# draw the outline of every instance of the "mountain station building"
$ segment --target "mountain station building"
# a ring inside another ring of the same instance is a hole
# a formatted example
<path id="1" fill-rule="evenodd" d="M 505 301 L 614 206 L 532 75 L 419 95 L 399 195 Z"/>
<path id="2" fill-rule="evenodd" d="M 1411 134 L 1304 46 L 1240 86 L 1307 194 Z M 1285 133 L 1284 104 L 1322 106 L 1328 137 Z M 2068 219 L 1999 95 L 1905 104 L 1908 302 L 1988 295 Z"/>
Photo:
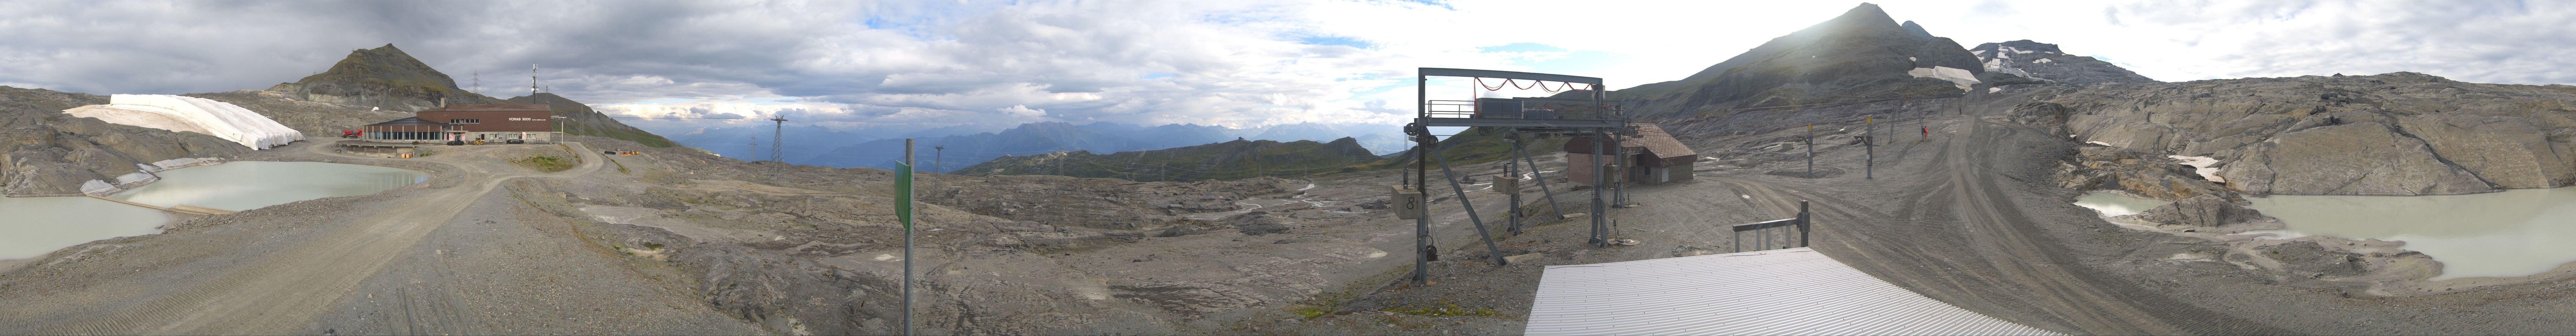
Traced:
<path id="1" fill-rule="evenodd" d="M 529 141 L 551 141 L 556 137 L 550 107 L 544 104 L 460 104 L 419 111 L 416 116 L 363 126 L 362 140 L 376 142 L 503 140 L 518 139 Z"/>

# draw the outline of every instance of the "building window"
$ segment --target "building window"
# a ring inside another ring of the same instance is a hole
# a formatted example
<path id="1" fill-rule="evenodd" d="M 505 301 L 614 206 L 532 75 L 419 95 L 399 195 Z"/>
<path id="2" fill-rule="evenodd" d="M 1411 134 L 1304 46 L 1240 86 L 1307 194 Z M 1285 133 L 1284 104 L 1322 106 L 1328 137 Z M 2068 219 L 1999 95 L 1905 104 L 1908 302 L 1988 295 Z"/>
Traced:
<path id="1" fill-rule="evenodd" d="M 448 123 L 455 124 L 478 124 L 480 119 L 451 119 Z"/>

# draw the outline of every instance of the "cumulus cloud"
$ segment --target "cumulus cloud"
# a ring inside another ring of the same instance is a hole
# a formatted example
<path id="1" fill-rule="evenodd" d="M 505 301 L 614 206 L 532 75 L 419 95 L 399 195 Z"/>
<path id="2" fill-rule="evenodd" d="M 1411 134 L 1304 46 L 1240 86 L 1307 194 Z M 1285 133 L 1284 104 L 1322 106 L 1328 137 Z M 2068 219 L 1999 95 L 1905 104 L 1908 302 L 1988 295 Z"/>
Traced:
<path id="1" fill-rule="evenodd" d="M 0 83 L 91 93 L 181 93 L 263 88 L 324 70 L 351 50 L 393 43 L 470 87 L 479 72 L 481 93 L 505 97 L 525 94 L 531 63 L 548 90 L 617 114 L 660 117 L 782 117 L 854 127 L 1000 125 L 1042 121 L 1205 124 L 1239 126 L 1293 123 L 1399 123 L 1411 113 L 1413 67 L 1444 67 L 1547 72 L 1602 77 L 1614 88 L 1678 79 L 1775 37 L 1840 14 L 1854 3 L 1607 1 L 1569 7 L 1560 2 L 1481 1 L 1453 3 L 1325 1 L 1272 2 L 544 2 L 0 2 L 0 62 Z M 2071 53 L 2106 56 L 2162 80 L 2415 71 L 2468 81 L 2530 84 L 2574 82 L 2575 12 L 2569 3 L 2467 2 L 2150 2 L 2086 4 L 1979 1 L 1888 3 L 1889 14 L 1967 44 L 2023 39 L 2063 44 Z M 1547 95 L 1537 89 L 1471 93 L 1472 82 L 1439 78 L 1426 90 L 1433 98 Z M 1714 13 L 1761 13 L 1706 21 Z"/>

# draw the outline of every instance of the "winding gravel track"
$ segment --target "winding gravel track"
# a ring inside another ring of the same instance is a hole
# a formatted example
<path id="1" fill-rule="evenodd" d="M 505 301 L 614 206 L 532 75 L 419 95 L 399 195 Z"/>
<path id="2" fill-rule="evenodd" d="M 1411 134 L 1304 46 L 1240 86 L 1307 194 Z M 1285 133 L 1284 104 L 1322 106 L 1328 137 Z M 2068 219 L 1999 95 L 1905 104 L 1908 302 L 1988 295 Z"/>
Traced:
<path id="1" fill-rule="evenodd" d="M 63 315 L 51 320 L 55 324 L 35 326 L 36 334 L 277 334 L 313 332 L 296 329 L 306 326 L 327 307 L 445 222 L 507 180 L 523 177 L 568 177 L 589 174 L 599 169 L 603 159 L 577 142 L 568 144 L 585 158 L 581 166 L 562 172 L 543 174 L 494 172 L 483 166 L 426 160 L 459 168 L 464 183 L 384 208 L 358 222 L 320 235 L 299 246 L 282 247 L 248 265 L 219 272 L 193 273 L 182 279 L 162 279 L 156 281 L 183 289 L 110 293 L 83 293 L 100 296 L 126 296 L 144 304 L 117 308 L 105 314 Z M 310 154 L 366 161 L 387 160 L 331 153 L 328 145 L 305 146 Z M 14 310 L 42 311 L 43 307 L 10 307 Z"/>
<path id="2" fill-rule="evenodd" d="M 1883 279 L 1953 305 L 2045 329 L 2082 334 L 2282 334 L 2286 331 L 2182 303 L 2126 280 L 2082 266 L 2058 242 L 2020 212 L 1990 167 L 1999 159 L 2032 157 L 1997 153 L 2024 149 L 2012 137 L 2023 130 L 1970 119 L 1963 123 L 1966 133 L 1944 138 L 1933 158 L 1912 176 L 1884 180 L 1907 186 L 1895 199 L 1896 206 L 1872 206 L 1814 192 L 1737 178 L 1712 178 L 1749 194 L 1748 200 L 1782 218 L 1794 214 L 1797 200 L 1809 200 L 1820 221 L 1814 241 L 1820 251 Z"/>

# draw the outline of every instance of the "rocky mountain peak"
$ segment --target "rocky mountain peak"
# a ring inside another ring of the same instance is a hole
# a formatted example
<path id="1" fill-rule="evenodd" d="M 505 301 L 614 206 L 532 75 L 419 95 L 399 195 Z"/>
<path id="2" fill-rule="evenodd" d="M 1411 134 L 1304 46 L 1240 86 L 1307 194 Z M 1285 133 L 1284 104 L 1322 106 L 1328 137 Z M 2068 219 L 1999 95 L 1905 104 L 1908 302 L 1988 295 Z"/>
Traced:
<path id="1" fill-rule="evenodd" d="M 452 78 L 390 44 L 375 48 L 355 50 L 324 72 L 303 78 L 295 82 L 278 84 L 268 90 L 286 94 L 300 100 L 351 105 L 371 106 L 409 112 L 438 107 L 442 104 L 487 104 L 498 100 L 458 88 Z"/>
<path id="2" fill-rule="evenodd" d="M 1918 24 L 1910 20 L 1902 22 L 1901 28 L 1919 37 L 1928 39 L 1935 37 Z"/>
<path id="3" fill-rule="evenodd" d="M 1648 84 L 1613 93 L 1614 98 L 1645 109 L 1646 114 L 1677 113 L 1854 101 L 1889 98 L 1958 96 L 1979 82 L 1979 75 L 1985 71 L 1976 58 L 1951 39 L 1933 36 L 1919 24 L 1899 24 L 1877 5 L 1864 3 L 1838 16 L 1774 39 L 1679 81 Z"/>

